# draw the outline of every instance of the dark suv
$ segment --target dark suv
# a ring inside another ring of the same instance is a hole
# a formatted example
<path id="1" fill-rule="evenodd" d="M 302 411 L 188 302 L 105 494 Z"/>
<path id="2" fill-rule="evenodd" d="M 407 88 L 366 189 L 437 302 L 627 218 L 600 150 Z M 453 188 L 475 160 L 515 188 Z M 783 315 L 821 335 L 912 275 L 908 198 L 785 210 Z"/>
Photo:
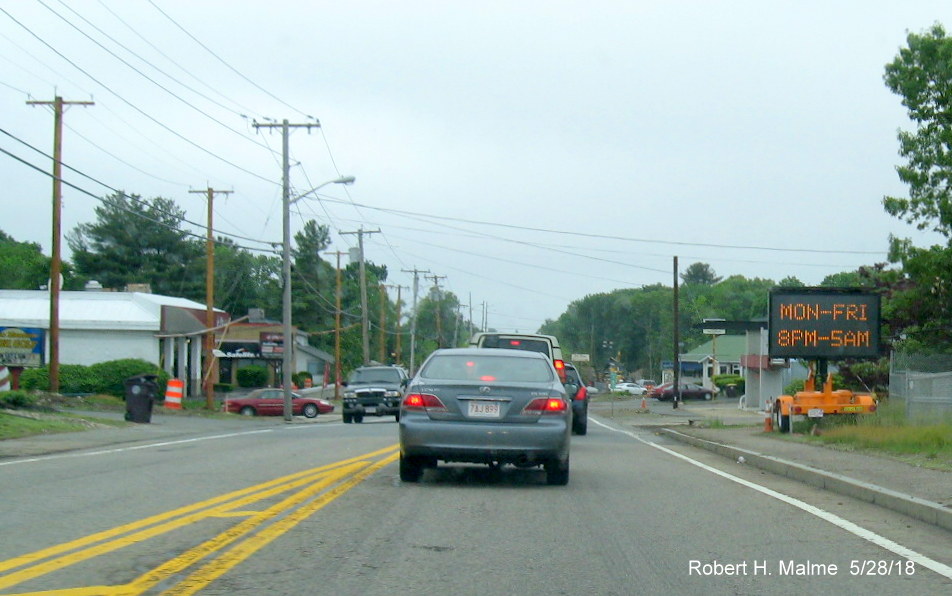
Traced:
<path id="1" fill-rule="evenodd" d="M 583 381 L 576 367 L 569 363 L 565 363 L 564 366 L 566 380 L 564 384 L 571 399 L 573 414 L 572 433 L 579 435 L 587 435 L 587 413 L 589 400 L 587 388 Z"/>
<path id="2" fill-rule="evenodd" d="M 350 374 L 344 387 L 342 415 L 344 423 L 362 423 L 364 416 L 377 416 L 394 415 L 398 422 L 400 406 L 405 388 L 409 380 L 407 373 L 403 368 L 392 366 L 364 366 L 356 369 Z"/>

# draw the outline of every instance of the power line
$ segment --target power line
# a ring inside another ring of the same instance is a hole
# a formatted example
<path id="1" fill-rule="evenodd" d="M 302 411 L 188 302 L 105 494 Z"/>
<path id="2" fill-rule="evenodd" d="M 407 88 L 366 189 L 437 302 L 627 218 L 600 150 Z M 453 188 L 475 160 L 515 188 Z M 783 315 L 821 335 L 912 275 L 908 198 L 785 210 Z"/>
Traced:
<path id="1" fill-rule="evenodd" d="M 155 4 L 152 0 L 148 0 L 155 10 L 161 14 L 186 35 L 226 67 L 244 80 L 276 101 L 306 117 L 306 118 L 315 119 L 314 117 L 289 104 L 269 91 L 265 88 L 259 85 L 232 66 L 208 47 L 165 12 Z"/>
<path id="2" fill-rule="evenodd" d="M 5 154 L 28 167 L 37 171 L 46 176 L 53 178 L 53 174 L 37 166 L 5 149 L 0 146 L 0 153 Z M 107 200 L 73 183 L 63 180 L 61 183 L 73 189 L 98 201 L 105 203 Z M 108 186 L 102 185 L 119 195 L 138 204 L 144 202 L 135 196 L 112 188 Z M 161 226 L 168 227 L 165 223 L 148 217 L 143 214 L 125 209 L 123 209 L 129 213 Z M 264 249 L 244 246 L 234 243 L 235 247 L 251 251 L 259 252 L 274 253 L 274 249 Z M 204 240 L 203 236 L 191 232 L 187 230 L 178 230 L 185 235 Z M 171 214 L 165 214 L 194 225 L 201 225 Z M 266 241 L 251 239 L 253 241 L 262 243 L 266 243 Z M 68 169 L 74 170 L 64 163 L 63 166 Z M 93 179 L 90 179 L 96 183 L 103 184 Z M 223 233 L 222 236 L 230 236 Z"/>
<path id="3" fill-rule="evenodd" d="M 270 184 L 277 184 L 274 180 L 263 176 L 241 166 L 200 145 L 163 123 L 120 95 L 60 52 L 15 18 L 4 9 L 0 7 L 0 11 L 4 14 L 38 41 L 122 102 L 168 132 L 211 157 Z"/>
<path id="4" fill-rule="evenodd" d="M 182 66 L 175 60 L 164 52 L 160 47 L 154 44 L 147 38 L 140 33 L 136 28 L 131 26 L 114 11 L 107 6 L 102 0 L 98 0 L 100 5 L 135 35 L 160 55 L 188 76 L 203 86 L 223 99 L 230 102 L 247 114 L 251 114 L 255 111 L 236 102 L 231 98 L 221 93 L 215 88 L 193 74 L 190 69 Z M 58 0 L 62 4 L 66 5 L 63 0 Z M 245 114 L 239 114 L 241 116 L 246 118 Z"/>
<path id="5" fill-rule="evenodd" d="M 797 249 L 759 246 L 733 245 L 660 240 L 656 240 L 579 232 L 524 226 L 479 220 L 440 216 L 390 208 L 385 208 L 333 199 L 320 199 L 333 203 L 364 208 L 371 210 L 421 218 L 445 221 L 451 221 L 525 231 L 557 234 L 606 240 L 616 240 L 630 242 L 711 248 L 717 248 L 751 250 L 762 250 L 779 252 L 834 254 L 882 255 L 882 251 L 853 251 L 809 249 Z"/>
<path id="6" fill-rule="evenodd" d="M 266 149 L 266 146 L 251 138 L 246 136 L 240 131 L 229 126 L 172 91 L 137 68 L 82 30 L 77 26 L 48 6 L 41 0 L 36 0 L 41 5 L 82 35 L 94 43 L 106 52 L 144 78 L 176 99 L 212 121 L 249 142 Z M 232 112 L 236 115 L 241 116 L 239 113 L 181 82 L 141 57 L 91 23 L 86 18 L 67 6 L 68 9 L 109 39 L 159 72 L 192 92 L 224 109 Z"/>

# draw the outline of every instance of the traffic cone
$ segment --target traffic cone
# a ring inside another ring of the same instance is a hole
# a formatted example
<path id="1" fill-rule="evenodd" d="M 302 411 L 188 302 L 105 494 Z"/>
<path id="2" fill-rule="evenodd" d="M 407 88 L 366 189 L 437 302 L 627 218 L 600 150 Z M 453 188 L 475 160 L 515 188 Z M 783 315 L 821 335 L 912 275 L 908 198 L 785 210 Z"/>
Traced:
<path id="1" fill-rule="evenodd" d="M 772 415 L 772 408 L 769 404 L 765 409 L 764 414 L 764 432 L 773 432 Z"/>
<path id="2" fill-rule="evenodd" d="M 176 409 L 181 410 L 182 406 L 181 401 L 182 401 L 184 386 L 184 381 L 173 378 L 168 380 L 164 404 L 166 409 Z"/>
<path id="3" fill-rule="evenodd" d="M 642 398 L 641 405 L 641 409 L 648 409 L 646 398 L 644 395 Z"/>

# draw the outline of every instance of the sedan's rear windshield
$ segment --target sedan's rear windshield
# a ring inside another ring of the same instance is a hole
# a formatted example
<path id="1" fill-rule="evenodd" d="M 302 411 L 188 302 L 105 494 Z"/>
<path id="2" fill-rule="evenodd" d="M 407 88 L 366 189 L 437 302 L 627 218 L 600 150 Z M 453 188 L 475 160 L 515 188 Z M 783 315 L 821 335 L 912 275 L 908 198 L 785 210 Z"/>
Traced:
<path id="1" fill-rule="evenodd" d="M 432 379 L 451 380 L 469 380 L 485 382 L 499 381 L 504 382 L 552 382 L 554 378 L 554 370 L 549 362 L 536 358 L 462 355 L 437 355 L 430 359 L 421 372 L 421 376 Z"/>
<path id="2" fill-rule="evenodd" d="M 398 370 L 390 368 L 381 368 L 379 369 L 358 369 L 352 372 L 348 380 L 350 384 L 373 383 L 379 383 L 400 384 L 402 377 Z"/>

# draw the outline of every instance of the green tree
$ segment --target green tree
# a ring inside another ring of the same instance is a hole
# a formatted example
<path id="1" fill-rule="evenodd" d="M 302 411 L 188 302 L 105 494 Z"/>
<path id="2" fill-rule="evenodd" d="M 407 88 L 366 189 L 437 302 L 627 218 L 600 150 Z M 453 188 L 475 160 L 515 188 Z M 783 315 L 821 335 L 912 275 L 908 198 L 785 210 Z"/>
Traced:
<path id="1" fill-rule="evenodd" d="M 0 288 L 7 289 L 38 289 L 43 285 L 47 284 L 50 273 L 50 258 L 43 255 L 39 244 L 26 242 L 19 242 L 0 230 Z"/>
<path id="2" fill-rule="evenodd" d="M 281 261 L 279 257 L 261 254 L 257 255 L 239 247 L 230 238 L 218 237 L 215 243 L 215 300 L 216 306 L 228 312 L 235 318 L 245 315 L 252 308 L 261 308 L 274 315 L 281 312 Z M 204 259 L 199 262 L 205 267 Z"/>
<path id="3" fill-rule="evenodd" d="M 296 326 L 314 333 L 326 332 L 334 328 L 336 280 L 334 268 L 320 257 L 330 244 L 329 227 L 317 224 L 314 220 L 308 220 L 302 230 L 294 235 L 295 245 L 292 249 L 292 316 Z"/>
<path id="4" fill-rule="evenodd" d="M 706 263 L 695 262 L 686 269 L 680 276 L 685 285 L 693 284 L 700 285 L 713 285 L 721 281 L 722 278 L 717 276 L 712 268 Z"/>
<path id="5" fill-rule="evenodd" d="M 99 281 L 104 287 L 121 288 L 131 283 L 149 283 L 154 293 L 204 300 L 204 267 L 196 264 L 204 263 L 204 242 L 190 238 L 188 233 L 180 229 L 184 213 L 172 200 L 159 197 L 149 200 L 119 192 L 106 198 L 95 210 L 97 222 L 77 225 L 65 238 L 73 252 L 73 262 L 79 275 Z"/>
<path id="6" fill-rule="evenodd" d="M 915 131 L 899 131 L 900 153 L 908 162 L 897 168 L 900 179 L 909 186 L 909 198 L 886 197 L 883 202 L 887 212 L 923 229 L 930 229 L 948 238 L 952 237 L 952 188 L 949 183 L 952 178 L 952 39 L 947 37 L 942 26 L 937 24 L 922 34 L 910 33 L 907 37 L 908 47 L 901 49 L 898 56 L 886 66 L 885 81 L 890 90 L 902 97 L 910 118 L 916 125 Z"/>
<path id="7" fill-rule="evenodd" d="M 909 198 L 885 197 L 883 203 L 885 211 L 923 230 L 932 230 L 945 238 L 945 244 L 924 248 L 915 247 L 909 239 L 891 238 L 890 262 L 901 262 L 910 285 L 895 297 L 896 320 L 908 320 L 908 327 L 892 331 L 910 336 L 917 344 L 941 350 L 952 351 L 952 182 L 952 48 L 952 41 L 939 23 L 921 34 L 910 33 L 907 37 L 908 47 L 902 48 L 894 60 L 886 65 L 884 79 L 888 88 L 901 97 L 916 130 L 899 132 L 900 152 L 907 162 L 897 167 L 898 176 L 909 187 Z M 903 308 L 911 309 L 905 314 L 898 312 Z"/>

